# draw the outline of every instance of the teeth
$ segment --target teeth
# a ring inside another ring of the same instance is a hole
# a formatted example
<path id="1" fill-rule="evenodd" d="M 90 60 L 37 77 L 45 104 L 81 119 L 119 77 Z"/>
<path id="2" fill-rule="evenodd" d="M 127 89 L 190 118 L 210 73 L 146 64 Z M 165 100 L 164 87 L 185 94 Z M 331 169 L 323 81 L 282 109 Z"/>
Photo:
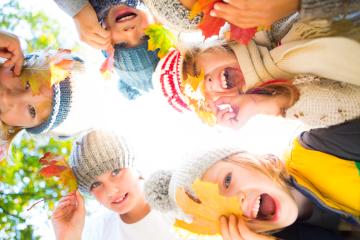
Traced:
<path id="1" fill-rule="evenodd" d="M 260 196 L 258 196 L 258 198 L 256 200 L 255 204 L 253 206 L 252 212 L 251 214 L 253 218 L 256 218 L 257 217 L 260 206 Z"/>
<path id="2" fill-rule="evenodd" d="M 225 73 L 225 71 L 222 71 L 221 76 L 221 82 L 222 88 L 227 88 L 227 83 Z"/>
<path id="3" fill-rule="evenodd" d="M 127 194 L 125 194 L 121 196 L 118 200 L 114 201 L 114 203 L 119 203 L 123 201 L 126 195 Z"/>

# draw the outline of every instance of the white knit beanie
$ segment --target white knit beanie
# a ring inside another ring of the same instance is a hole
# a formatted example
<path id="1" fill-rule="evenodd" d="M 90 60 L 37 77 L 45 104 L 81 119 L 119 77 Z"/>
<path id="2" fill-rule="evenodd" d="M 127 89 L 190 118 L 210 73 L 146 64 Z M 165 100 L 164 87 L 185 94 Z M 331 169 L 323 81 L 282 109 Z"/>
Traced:
<path id="1" fill-rule="evenodd" d="M 102 174 L 116 169 L 129 168 L 133 167 L 134 158 L 133 151 L 129 147 L 123 138 L 112 133 L 101 130 L 93 130 L 78 138 L 74 143 L 69 161 L 69 162 L 77 181 L 80 191 L 84 193 L 89 193 L 91 184 L 96 181 L 96 177 Z"/>
<path id="2" fill-rule="evenodd" d="M 190 155 L 187 156 L 187 161 L 179 168 L 174 171 L 158 171 L 152 174 L 146 181 L 144 187 L 145 197 L 152 208 L 156 209 L 162 212 L 175 211 L 179 210 L 176 204 L 176 190 L 180 187 L 184 188 L 186 192 L 192 195 L 196 198 L 196 196 L 191 187 L 193 183 L 197 178 L 201 178 L 208 168 L 218 161 L 222 160 L 236 153 L 241 152 L 238 148 L 228 147 L 226 148 L 219 148 L 211 150 L 198 150 L 196 154 Z"/>

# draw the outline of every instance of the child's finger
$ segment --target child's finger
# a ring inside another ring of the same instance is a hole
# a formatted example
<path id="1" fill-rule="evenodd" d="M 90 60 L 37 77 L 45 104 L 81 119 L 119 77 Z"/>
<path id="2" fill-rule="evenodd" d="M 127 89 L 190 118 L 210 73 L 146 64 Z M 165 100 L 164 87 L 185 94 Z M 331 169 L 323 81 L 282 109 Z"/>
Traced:
<path id="1" fill-rule="evenodd" d="M 77 206 L 79 209 L 80 210 L 85 210 L 85 207 L 84 200 L 79 191 L 78 190 L 75 192 L 75 196 L 77 201 Z"/>
<path id="2" fill-rule="evenodd" d="M 229 232 L 232 240 L 244 240 L 241 236 L 239 232 L 239 230 L 237 224 L 237 218 L 235 216 L 231 215 L 230 214 L 229 221 Z"/>
<path id="3" fill-rule="evenodd" d="M 13 56 L 12 53 L 9 52 L 5 50 L 1 49 L 0 52 L 0 57 L 2 58 L 9 59 Z"/>
<path id="4" fill-rule="evenodd" d="M 232 97 L 230 96 L 224 96 L 219 98 L 215 101 L 215 105 L 230 104 L 231 106 L 230 102 L 231 104 Z"/>
<path id="5" fill-rule="evenodd" d="M 223 240 L 231 240 L 229 230 L 227 218 L 224 216 L 223 215 L 220 219 L 220 229 Z"/>

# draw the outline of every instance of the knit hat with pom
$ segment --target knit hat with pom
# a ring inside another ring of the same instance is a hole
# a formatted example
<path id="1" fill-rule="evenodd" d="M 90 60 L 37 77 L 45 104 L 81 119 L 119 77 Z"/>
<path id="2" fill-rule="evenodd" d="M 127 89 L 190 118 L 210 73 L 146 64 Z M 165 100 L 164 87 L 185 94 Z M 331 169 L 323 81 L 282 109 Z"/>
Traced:
<path id="1" fill-rule="evenodd" d="M 91 185 L 96 181 L 96 177 L 102 174 L 116 169 L 129 168 L 133 167 L 134 157 L 133 152 L 126 143 L 125 139 L 112 133 L 101 130 L 93 130 L 80 137 L 74 142 L 69 161 L 69 163 L 77 180 L 80 191 L 84 193 L 89 193 Z"/>
<path id="2" fill-rule="evenodd" d="M 204 151 L 200 150 L 197 154 L 187 157 L 187 161 L 179 168 L 172 172 L 170 171 L 158 171 L 152 174 L 146 181 L 144 187 L 145 197 L 152 208 L 156 209 L 162 212 L 175 211 L 179 210 L 176 204 L 176 191 L 179 187 L 196 197 L 196 196 L 191 187 L 193 183 L 197 178 L 201 178 L 208 168 L 218 161 L 225 159 L 231 155 L 240 152 L 238 149 L 230 147 L 228 148 L 220 148 L 209 151 Z"/>

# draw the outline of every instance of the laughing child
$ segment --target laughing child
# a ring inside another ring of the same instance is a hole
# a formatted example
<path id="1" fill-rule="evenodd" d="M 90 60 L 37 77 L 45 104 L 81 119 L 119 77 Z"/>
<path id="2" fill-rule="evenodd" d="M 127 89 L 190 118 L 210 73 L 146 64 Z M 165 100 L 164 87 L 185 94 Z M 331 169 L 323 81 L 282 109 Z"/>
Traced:
<path id="1" fill-rule="evenodd" d="M 360 79 L 359 64 L 360 44 L 353 40 L 341 37 L 330 37 L 308 40 L 294 41 L 282 45 L 270 50 L 252 41 L 247 45 L 229 43 L 189 50 L 183 54 L 176 50 L 172 51 L 163 59 L 159 63 L 153 78 L 154 84 L 158 84 L 167 101 L 177 110 L 192 109 L 206 122 L 212 125 L 216 123 L 236 128 L 241 126 L 253 115 L 260 114 L 281 115 L 287 118 L 298 119 L 312 127 L 317 127 L 333 125 L 355 118 L 359 116 L 359 89 Z M 231 107 L 220 108 L 223 104 Z"/>
<path id="2" fill-rule="evenodd" d="M 73 18 L 80 34 L 80 38 L 91 46 L 104 50 L 108 50 L 112 45 L 115 50 L 114 57 L 114 66 L 120 78 L 118 84 L 119 91 L 127 98 L 131 100 L 149 91 L 153 88 L 151 78 L 153 72 L 159 60 L 157 55 L 157 51 L 148 51 L 148 39 L 144 31 L 154 20 L 140 0 L 91 0 L 71 1 L 55 0 L 59 7 L 61 8 Z"/>
<path id="3" fill-rule="evenodd" d="M 145 200 L 142 190 L 141 182 L 142 178 L 139 173 L 134 167 L 134 157 L 133 153 L 129 148 L 125 140 L 112 133 L 107 132 L 100 130 L 94 130 L 81 137 L 74 143 L 69 162 L 77 181 L 79 189 L 82 193 L 92 195 L 102 205 L 106 208 L 91 217 L 84 227 L 85 215 L 84 201 L 79 192 L 62 198 L 55 210 L 52 216 L 52 221 L 55 231 L 56 239 L 96 239 L 100 240 L 107 239 L 125 239 L 129 240 L 148 239 L 167 240 L 176 239 L 175 235 L 170 232 L 171 225 L 166 221 L 166 217 L 155 210 L 152 210 Z"/>
<path id="4" fill-rule="evenodd" d="M 338 230 L 346 225 L 354 230 L 360 226 L 360 170 L 359 166 L 360 154 L 358 146 L 360 142 L 360 119 L 323 129 L 315 129 L 301 134 L 293 143 L 283 162 L 273 155 L 260 156 L 241 151 L 235 148 L 220 148 L 199 154 L 192 158 L 180 168 L 173 172 L 158 172 L 153 174 L 145 185 L 146 196 L 152 207 L 163 211 L 176 209 L 175 191 L 181 186 L 194 199 L 198 198 L 192 190 L 191 184 L 198 178 L 218 185 L 220 194 L 229 197 L 238 197 L 244 219 L 238 219 L 234 216 L 222 217 L 220 223 L 221 233 L 224 239 L 264 240 L 273 238 L 259 233 L 274 233 L 282 239 L 342 239 L 333 232 L 323 231 L 309 232 L 310 236 L 301 226 L 297 235 L 285 235 L 295 233 L 290 230 L 301 225 L 317 226 L 321 230 Z"/>

